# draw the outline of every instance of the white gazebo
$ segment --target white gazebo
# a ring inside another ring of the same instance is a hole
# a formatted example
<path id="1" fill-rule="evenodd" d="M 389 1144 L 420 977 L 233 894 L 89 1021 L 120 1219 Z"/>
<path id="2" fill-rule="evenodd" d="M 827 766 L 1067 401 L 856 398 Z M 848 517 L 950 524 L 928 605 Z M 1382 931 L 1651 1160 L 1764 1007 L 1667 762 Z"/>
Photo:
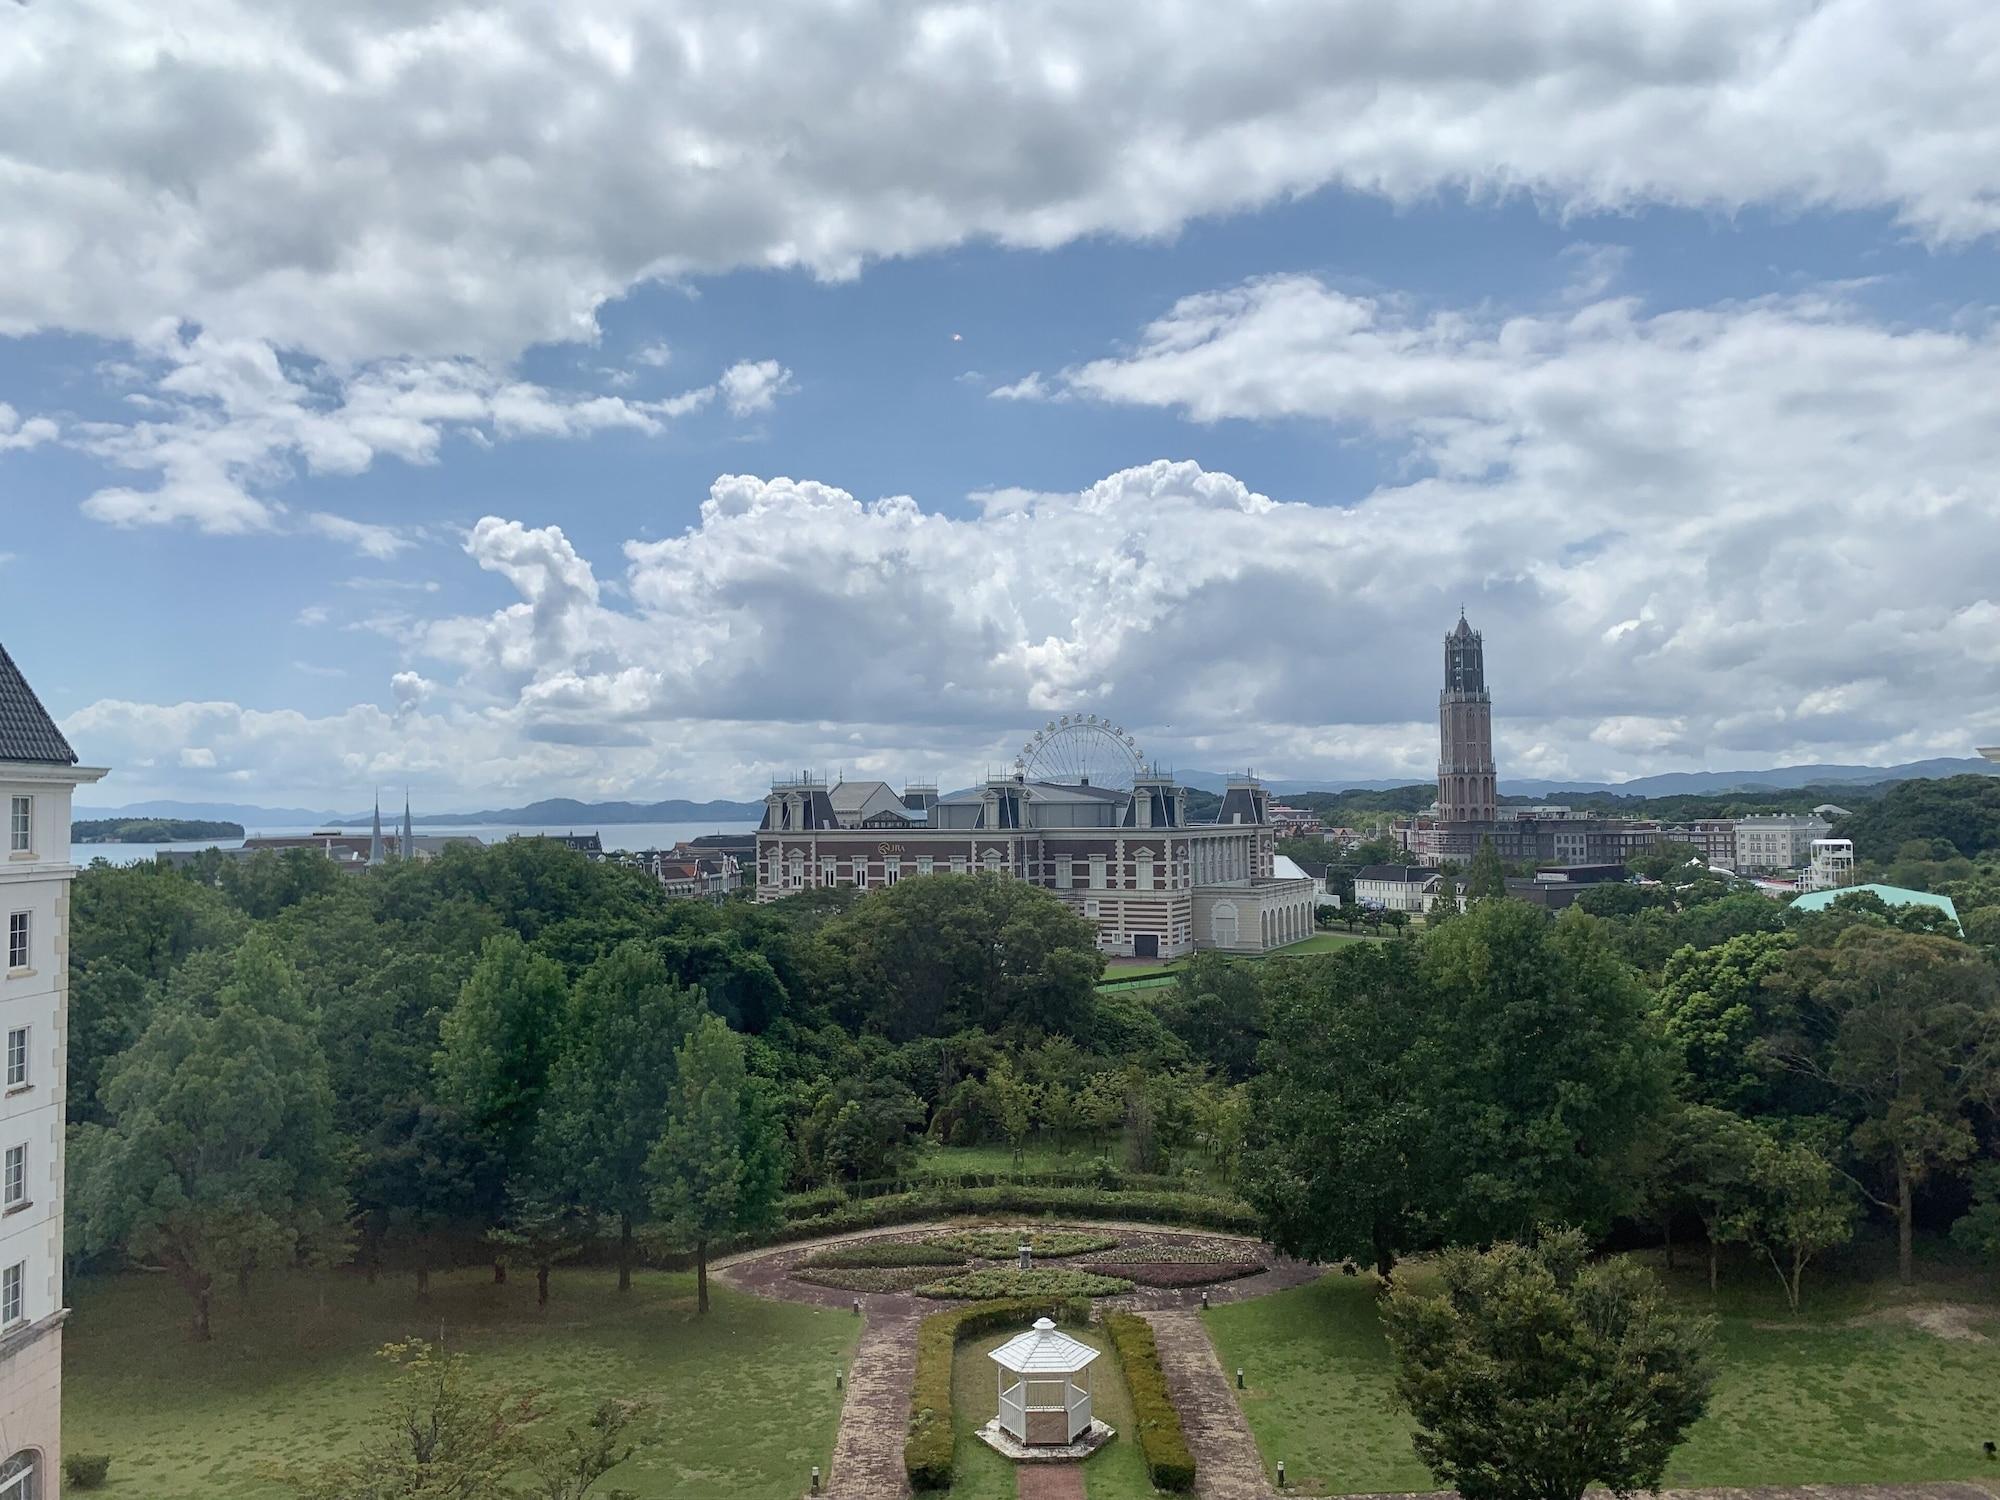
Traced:
<path id="1" fill-rule="evenodd" d="M 1100 1351 L 1058 1330 L 1049 1318 L 1041 1318 L 1028 1330 L 990 1352 L 998 1368 L 999 1427 L 1021 1444 L 1032 1447 L 1076 1444 L 1093 1427 L 1090 1368 Z"/>

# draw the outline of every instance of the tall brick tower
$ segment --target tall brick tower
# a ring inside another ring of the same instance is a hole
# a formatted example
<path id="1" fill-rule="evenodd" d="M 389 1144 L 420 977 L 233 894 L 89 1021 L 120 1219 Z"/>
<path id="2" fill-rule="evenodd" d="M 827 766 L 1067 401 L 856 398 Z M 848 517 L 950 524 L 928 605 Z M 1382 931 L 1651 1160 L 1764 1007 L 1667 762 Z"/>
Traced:
<path id="1" fill-rule="evenodd" d="M 1445 677 L 1440 699 L 1439 810 L 1442 823 L 1492 823 L 1497 817 L 1497 773 L 1492 750 L 1491 703 L 1484 676 L 1482 635 L 1471 628 L 1463 613 L 1455 628 L 1445 639 Z"/>

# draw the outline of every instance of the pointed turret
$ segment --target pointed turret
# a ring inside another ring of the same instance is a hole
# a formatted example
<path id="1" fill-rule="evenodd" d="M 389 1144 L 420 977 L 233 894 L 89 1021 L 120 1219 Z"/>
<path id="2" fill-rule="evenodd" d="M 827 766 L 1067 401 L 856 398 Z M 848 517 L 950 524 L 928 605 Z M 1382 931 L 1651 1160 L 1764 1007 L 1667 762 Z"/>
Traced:
<path id="1" fill-rule="evenodd" d="M 405 860 L 414 859 L 414 849 L 413 825 L 408 789 L 406 787 L 406 801 L 401 828 L 401 837 L 398 856 Z"/>
<path id="2" fill-rule="evenodd" d="M 378 791 L 375 797 L 368 861 L 370 867 L 382 865 L 384 856 L 382 825 Z"/>

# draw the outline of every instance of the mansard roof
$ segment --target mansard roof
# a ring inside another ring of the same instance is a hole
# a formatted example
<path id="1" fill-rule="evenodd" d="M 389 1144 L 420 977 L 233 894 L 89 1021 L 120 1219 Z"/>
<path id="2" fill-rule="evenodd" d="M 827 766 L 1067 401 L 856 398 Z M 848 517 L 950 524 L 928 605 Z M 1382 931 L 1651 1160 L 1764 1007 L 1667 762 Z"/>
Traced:
<path id="1" fill-rule="evenodd" d="M 52 763 L 74 765 L 78 758 L 2 644 L 0 648 L 0 760 Z"/>

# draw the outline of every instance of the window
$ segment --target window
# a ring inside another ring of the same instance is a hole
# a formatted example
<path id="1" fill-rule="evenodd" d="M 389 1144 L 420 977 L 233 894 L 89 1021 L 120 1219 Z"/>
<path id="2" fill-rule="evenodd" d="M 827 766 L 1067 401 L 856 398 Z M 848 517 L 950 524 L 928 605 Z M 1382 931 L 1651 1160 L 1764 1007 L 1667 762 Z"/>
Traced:
<path id="1" fill-rule="evenodd" d="M 26 1202 L 26 1144 L 20 1144 L 7 1149 L 4 1160 L 4 1171 L 0 1171 L 0 1208 L 10 1208 Z"/>
<path id="2" fill-rule="evenodd" d="M 23 1451 L 14 1455 L 0 1466 L 0 1500 L 39 1500 L 41 1493 L 37 1477 L 37 1455 L 31 1451 Z M 15 1271 L 5 1273 L 11 1276 Z"/>
<path id="3" fill-rule="evenodd" d="M 1001 852 L 992 848 L 984 852 L 983 861 L 985 871 L 990 874 L 999 874 L 1001 866 Z"/>
<path id="4" fill-rule="evenodd" d="M 900 880 L 901 868 L 901 857 L 889 856 L 884 859 L 885 884 L 893 885 Z"/>
<path id="5" fill-rule="evenodd" d="M 962 875 L 967 873 L 967 856 L 960 855 L 951 857 L 950 864 L 951 874 Z"/>
<path id="6" fill-rule="evenodd" d="M 1152 891 L 1154 887 L 1154 866 L 1153 857 L 1150 852 L 1140 851 L 1135 860 L 1135 889 L 1142 891 Z"/>
<path id="7" fill-rule="evenodd" d="M 804 864 L 802 856 L 794 855 L 789 862 L 788 885 L 791 889 L 802 889 L 804 885 Z"/>
<path id="8" fill-rule="evenodd" d="M 5 1060 L 5 1087 L 10 1089 L 23 1086 L 28 1082 L 28 1063 L 29 1029 L 22 1027 L 9 1030 L 7 1034 Z"/>
<path id="9" fill-rule="evenodd" d="M 0 1326 L 9 1326 L 23 1320 L 25 1312 L 24 1299 L 25 1262 L 19 1262 L 0 1272 Z M 0 1488 L 0 1500 L 13 1500 L 13 1492 L 6 1488 Z M 32 1490 L 20 1492 L 31 1494 Z"/>
<path id="10" fill-rule="evenodd" d="M 1071 887 L 1073 879 L 1073 862 L 1070 856 L 1058 856 L 1055 862 L 1055 874 L 1054 878 L 1055 888 L 1059 890 L 1066 890 Z"/>
<path id="11" fill-rule="evenodd" d="M 922 876 L 931 875 L 934 871 L 934 858 L 929 856 L 919 856 L 916 862 L 917 873 Z"/>
<path id="12" fill-rule="evenodd" d="M 1086 899 L 1084 905 L 1085 917 L 1094 919 L 1100 915 L 1100 902 L 1095 899 Z"/>
<path id="13" fill-rule="evenodd" d="M 823 887 L 831 887 L 836 884 L 838 864 L 837 858 L 823 857 L 820 862 L 820 882 Z"/>
<path id="14" fill-rule="evenodd" d="M 10 799 L 9 830 L 9 852 L 30 852 L 32 847 L 33 801 L 31 796 L 17 795 Z"/>
<path id="15" fill-rule="evenodd" d="M 30 956 L 30 912 L 16 912 L 9 915 L 8 932 L 8 956 L 7 961 L 9 969 L 21 969 L 29 966 Z"/>
<path id="16" fill-rule="evenodd" d="M 1089 870 L 1089 885 L 1092 890 L 1102 890 L 1106 888 L 1106 856 L 1096 855 L 1090 857 Z"/>

